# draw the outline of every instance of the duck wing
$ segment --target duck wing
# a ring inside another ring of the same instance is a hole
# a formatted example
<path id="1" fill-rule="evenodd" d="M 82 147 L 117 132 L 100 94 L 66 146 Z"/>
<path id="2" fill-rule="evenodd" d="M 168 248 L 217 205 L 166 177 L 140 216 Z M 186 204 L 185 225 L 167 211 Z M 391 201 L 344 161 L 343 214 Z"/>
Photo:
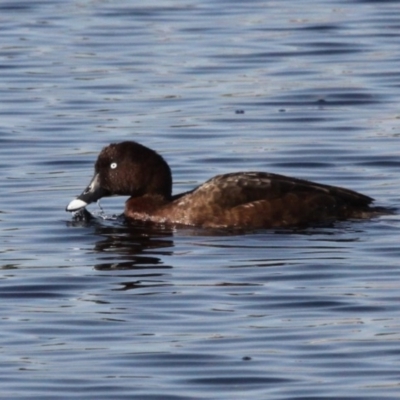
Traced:
<path id="1" fill-rule="evenodd" d="M 301 179 L 289 177 L 277 174 L 260 172 L 242 172 L 220 175 L 216 176 L 198 187 L 191 194 L 196 197 L 208 198 L 210 202 L 217 204 L 222 207 L 234 207 L 251 202 L 263 200 L 270 200 L 282 198 L 289 194 L 299 195 L 303 198 L 309 196 L 322 195 L 333 198 L 340 202 L 356 207 L 367 207 L 373 200 L 373 198 L 348 189 L 313 182 Z"/>
<path id="2" fill-rule="evenodd" d="M 362 218 L 369 205 L 373 200 L 372 198 L 348 189 L 322 184 L 276 174 L 260 172 L 240 172 L 216 176 L 188 193 L 176 196 L 173 202 L 175 209 L 180 209 L 180 221 L 189 224 L 211 227 L 224 227 L 231 226 L 259 228 L 264 227 L 281 227 L 311 224 L 353 217 Z"/>

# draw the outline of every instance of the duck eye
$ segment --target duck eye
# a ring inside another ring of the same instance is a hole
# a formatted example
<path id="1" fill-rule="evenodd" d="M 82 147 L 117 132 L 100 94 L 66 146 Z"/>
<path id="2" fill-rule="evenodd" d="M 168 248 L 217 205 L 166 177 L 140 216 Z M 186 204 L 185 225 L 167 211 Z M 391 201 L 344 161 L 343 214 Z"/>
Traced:
<path id="1" fill-rule="evenodd" d="M 117 163 L 114 162 L 110 164 L 111 169 L 115 169 L 117 167 Z"/>

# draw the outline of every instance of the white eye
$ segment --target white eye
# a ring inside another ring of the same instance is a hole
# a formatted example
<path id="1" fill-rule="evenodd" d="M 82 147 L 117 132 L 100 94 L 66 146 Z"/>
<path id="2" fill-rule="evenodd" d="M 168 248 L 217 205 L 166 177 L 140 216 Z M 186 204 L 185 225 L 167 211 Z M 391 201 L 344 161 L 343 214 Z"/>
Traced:
<path id="1" fill-rule="evenodd" d="M 115 169 L 117 167 L 117 163 L 113 162 L 114 163 L 111 163 L 110 167 L 112 168 L 110 169 Z"/>

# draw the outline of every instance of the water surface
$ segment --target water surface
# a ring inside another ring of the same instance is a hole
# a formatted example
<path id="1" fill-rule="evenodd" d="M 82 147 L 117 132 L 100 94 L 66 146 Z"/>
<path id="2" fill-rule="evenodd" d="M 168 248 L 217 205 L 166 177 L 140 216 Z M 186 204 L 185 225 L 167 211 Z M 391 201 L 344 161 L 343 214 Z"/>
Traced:
<path id="1" fill-rule="evenodd" d="M 0 96 L 0 168 L 4 192 L 0 200 L 1 287 L 0 381 L 4 398 L 27 399 L 260 399 L 399 399 L 399 360 L 400 321 L 399 218 L 397 214 L 363 222 L 344 221 L 331 226 L 303 230 L 239 232 L 152 228 L 101 219 L 86 224 L 74 222 L 64 210 L 67 203 L 84 189 L 92 174 L 94 161 L 101 148 L 112 141 L 135 140 L 159 151 L 169 162 L 174 174 L 174 193 L 185 191 L 216 174 L 241 170 L 264 170 L 348 187 L 376 198 L 379 205 L 397 208 L 399 203 L 400 71 L 400 15 L 396 1 L 186 1 L 155 0 L 146 2 L 93 0 L 0 2 Z M 122 211 L 125 198 L 111 198 L 101 202 L 108 216 Z"/>

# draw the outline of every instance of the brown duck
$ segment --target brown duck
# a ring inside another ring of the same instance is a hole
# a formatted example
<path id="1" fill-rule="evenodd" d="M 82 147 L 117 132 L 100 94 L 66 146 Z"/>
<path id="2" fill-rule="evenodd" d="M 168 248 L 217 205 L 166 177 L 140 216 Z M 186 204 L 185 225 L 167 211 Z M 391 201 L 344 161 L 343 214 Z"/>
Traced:
<path id="1" fill-rule="evenodd" d="M 190 191 L 172 196 L 172 180 L 171 171 L 165 160 L 156 152 L 136 142 L 127 141 L 122 143 L 110 144 L 101 151 L 95 164 L 95 173 L 93 179 L 81 195 L 69 203 L 66 211 L 76 211 L 105 196 L 118 195 L 130 196 L 126 203 L 124 214 L 128 219 L 175 225 L 223 228 L 227 227 L 247 229 L 307 226 L 328 223 L 333 221 L 354 218 L 366 218 L 376 215 L 378 209 L 370 207 L 372 198 L 348 189 L 316 183 L 305 180 L 264 172 L 240 172 L 218 175 Z"/>

